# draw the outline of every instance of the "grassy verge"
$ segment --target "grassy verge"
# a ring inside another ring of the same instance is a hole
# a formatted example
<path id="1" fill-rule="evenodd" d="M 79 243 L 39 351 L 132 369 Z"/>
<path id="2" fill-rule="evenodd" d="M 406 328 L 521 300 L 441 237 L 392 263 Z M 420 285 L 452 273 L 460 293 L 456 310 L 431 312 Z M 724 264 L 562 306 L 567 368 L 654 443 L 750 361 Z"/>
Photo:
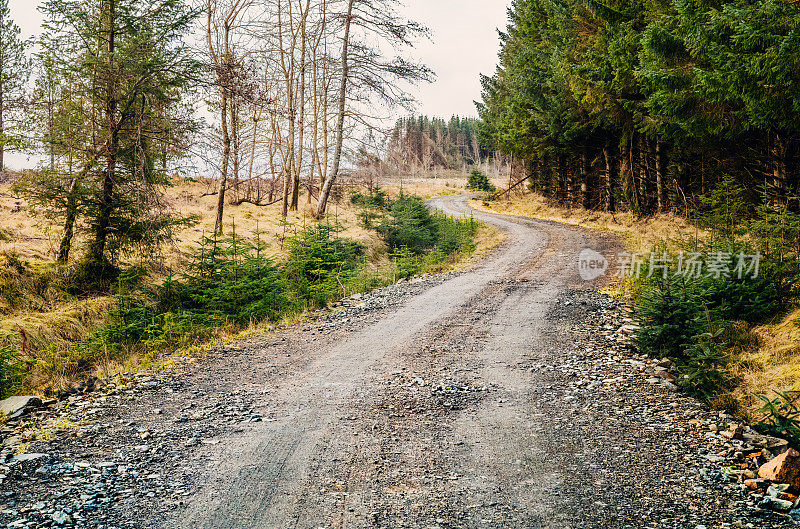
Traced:
<path id="1" fill-rule="evenodd" d="M 648 252 L 656 246 L 666 243 L 674 248 L 682 241 L 691 240 L 702 240 L 709 237 L 709 233 L 692 225 L 686 218 L 672 213 L 657 215 L 645 218 L 640 218 L 629 212 L 609 213 L 576 208 L 567 208 L 551 205 L 544 197 L 534 194 L 528 194 L 520 197 L 506 198 L 490 201 L 478 198 L 470 201 L 471 206 L 477 210 L 494 213 L 529 217 L 599 230 L 617 235 L 623 240 L 628 251 L 633 252 Z"/>
<path id="2" fill-rule="evenodd" d="M 466 266 L 472 256 L 485 254 L 503 240 L 497 231 L 470 220 L 453 219 L 429 213 L 421 199 L 400 193 L 394 200 L 385 195 L 385 208 L 346 205 L 338 218 L 361 219 L 360 226 L 335 224 L 336 212 L 326 223 L 308 223 L 305 227 L 264 235 L 256 228 L 245 237 L 232 234 L 223 238 L 206 238 L 183 250 L 184 265 L 179 273 L 144 276 L 133 267 L 115 285 L 110 295 L 85 300 L 71 299 L 65 292 L 70 270 L 54 270 L 48 266 L 38 268 L 18 260 L 0 269 L 17 270 L 0 283 L 0 298 L 9 293 L 5 314 L 0 313 L 0 394 L 34 390 L 51 394 L 89 375 L 106 376 L 138 368 L 164 365 L 171 353 L 185 353 L 292 322 L 343 297 L 384 286 L 411 275 L 447 271 Z M 42 283 L 43 274 L 48 275 L 47 288 L 32 288 Z"/>

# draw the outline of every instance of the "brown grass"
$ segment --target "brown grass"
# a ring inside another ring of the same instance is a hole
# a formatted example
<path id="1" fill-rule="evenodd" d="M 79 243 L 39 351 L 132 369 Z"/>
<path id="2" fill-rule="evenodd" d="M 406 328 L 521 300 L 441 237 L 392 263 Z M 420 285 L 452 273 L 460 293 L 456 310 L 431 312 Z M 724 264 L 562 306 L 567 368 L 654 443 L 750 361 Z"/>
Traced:
<path id="1" fill-rule="evenodd" d="M 753 419 L 757 419 L 761 401 L 755 397 L 760 394 L 775 397 L 774 391 L 800 391 L 800 327 L 796 322 L 800 321 L 800 308 L 772 323 L 748 329 L 740 329 L 736 340 L 737 344 L 732 353 L 735 359 L 730 366 L 731 372 L 740 382 L 730 394 L 720 395 L 718 404 L 735 410 Z M 709 234 L 690 225 L 685 218 L 672 214 L 666 214 L 640 219 L 629 213 L 612 214 L 581 209 L 573 209 L 551 206 L 542 196 L 530 194 L 488 202 L 478 199 L 470 201 L 476 209 L 503 214 L 523 216 L 581 226 L 617 234 L 624 240 L 629 251 L 648 253 L 656 246 L 664 243 L 672 249 L 678 241 L 709 239 Z"/>
<path id="2" fill-rule="evenodd" d="M 577 208 L 565 208 L 551 205 L 541 195 L 527 194 L 521 197 L 503 198 L 489 202 L 478 199 L 471 200 L 471 204 L 475 209 L 502 214 L 522 216 L 552 221 L 595 229 L 615 234 L 621 237 L 629 251 L 649 253 L 655 246 L 665 243 L 673 247 L 675 242 L 681 240 L 707 238 L 708 234 L 691 226 L 685 218 L 671 213 L 644 218 L 637 218 L 633 213 L 625 212 L 614 214 Z"/>
<path id="3" fill-rule="evenodd" d="M 733 366 L 733 374 L 739 378 L 740 382 L 732 395 L 740 410 L 752 418 L 758 418 L 758 410 L 763 403 L 754 396 L 765 395 L 773 399 L 776 395 L 775 391 L 787 392 L 800 391 L 800 328 L 797 323 L 800 319 L 800 309 L 796 309 L 778 321 L 753 328 L 748 332 L 752 337 L 752 342 L 736 352 L 737 361 Z"/>
<path id="4" fill-rule="evenodd" d="M 11 194 L 11 184 L 0 184 L 0 254 L 10 251 L 31 262 L 54 260 L 62 229 L 59 224 L 33 215 L 26 201 Z M 177 216 L 197 218 L 198 224 L 175 233 L 175 243 L 165 248 L 162 256 L 165 266 L 180 269 L 189 251 L 198 245 L 203 237 L 213 234 L 217 196 L 207 193 L 214 188 L 205 182 L 179 178 L 167 189 L 163 201 L 166 207 Z M 280 204 L 262 207 L 246 203 L 238 206 L 226 205 L 224 223 L 226 235 L 230 235 L 235 228 L 237 236 L 252 238 L 259 231 L 263 240 L 271 244 L 267 253 L 277 257 L 283 253 L 281 239 L 295 234 L 314 222 L 312 205 L 308 205 L 306 194 L 301 197 L 299 211 L 289 213 L 284 224 L 281 219 Z M 401 191 L 427 198 L 464 192 L 465 179 L 448 173 L 448 177 L 389 179 L 381 183 L 393 197 Z M 364 229 L 358 224 L 357 211 L 349 202 L 349 192 L 345 192 L 342 200 L 331 202 L 326 221 L 341 224 L 345 229 L 341 235 L 360 242 L 372 250 L 381 244 L 374 231 Z M 75 240 L 75 255 L 79 255 L 86 236 L 78 235 Z M 136 261 L 138 256 L 129 256 L 129 260 Z"/>
<path id="5" fill-rule="evenodd" d="M 108 297 L 81 301 L 64 301 L 55 297 L 22 304 L 18 308 L 0 307 L 0 336 L 16 348 L 22 350 L 21 335 L 28 336 L 23 357 L 33 368 L 26 389 L 60 389 L 73 384 L 76 374 L 86 373 L 84 368 L 75 364 L 86 361 L 69 352 L 72 344 L 85 338 L 108 323 L 108 312 L 114 301 Z M 11 253 L 29 263 L 28 268 L 34 271 L 49 269 L 54 258 L 61 230 L 59 224 L 35 216 L 24 200 L 11 195 L 10 184 L 0 184 L 0 254 Z M 157 281 L 170 270 L 181 271 L 191 253 L 214 229 L 216 199 L 208 184 L 182 178 L 166 191 L 162 203 L 176 216 L 197 218 L 197 224 L 174 233 L 174 242 L 163 248 L 151 279 Z M 285 253 L 284 239 L 314 224 L 313 209 L 302 196 L 300 211 L 290 213 L 284 223 L 280 214 L 280 204 L 261 206 L 246 204 L 237 206 L 227 205 L 225 212 L 225 236 L 235 232 L 238 237 L 255 238 L 256 234 L 269 245 L 267 254 L 279 260 Z M 361 242 L 367 249 L 370 265 L 364 272 L 364 285 L 369 284 L 377 278 L 384 282 L 393 280 L 391 263 L 386 254 L 385 246 L 375 232 L 359 226 L 358 211 L 349 201 L 350 192 L 346 191 L 341 199 L 331 202 L 326 222 L 340 224 L 343 229 L 341 236 Z M 392 197 L 402 192 L 427 198 L 462 192 L 467 178 L 448 175 L 440 178 L 405 179 L 380 183 Z M 145 367 L 161 368 L 173 364 L 172 360 L 155 358 L 144 350 L 135 349 L 115 358 L 91 358 L 94 374 L 103 376 Z M 231 327 L 215 329 L 196 339 L 190 338 L 180 345 L 180 355 L 200 351 L 212 344 L 240 340 L 252 334 L 275 328 L 274 324 L 264 323 L 242 331 Z M 498 230 L 481 225 L 476 236 L 476 256 L 485 255 L 505 239 Z M 465 267 L 471 262 L 467 255 L 436 269 L 441 272 Z M 87 241 L 84 230 L 75 238 L 72 256 L 78 259 Z M 128 255 L 125 259 L 130 264 L 152 264 L 153 256 Z M 299 317 L 292 317 L 281 322 L 279 326 L 291 325 Z"/>

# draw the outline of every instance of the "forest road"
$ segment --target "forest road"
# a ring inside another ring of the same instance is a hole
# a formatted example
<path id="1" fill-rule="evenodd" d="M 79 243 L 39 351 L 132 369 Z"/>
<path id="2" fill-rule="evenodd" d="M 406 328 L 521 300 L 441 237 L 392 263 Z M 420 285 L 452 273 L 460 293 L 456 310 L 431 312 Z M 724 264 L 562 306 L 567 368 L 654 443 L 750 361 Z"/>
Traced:
<path id="1" fill-rule="evenodd" d="M 602 379 L 572 397 L 585 349 L 596 353 L 585 365 L 601 364 L 609 353 L 588 345 L 600 332 L 588 326 L 608 305 L 598 291 L 604 283 L 583 282 L 578 272 L 578 255 L 587 247 L 606 255 L 618 252 L 615 239 L 575 227 L 472 211 L 464 195 L 431 200 L 431 207 L 452 215 L 468 215 L 507 232 L 508 241 L 474 268 L 416 293 L 397 307 L 332 341 L 307 337 L 304 360 L 276 378 L 267 362 L 241 365 L 227 374 L 264 388 L 269 419 L 208 449 L 214 461 L 194 498 L 164 522 L 167 527 L 264 529 L 369 528 L 530 528 L 637 527 L 685 512 L 687 521 L 705 508 L 682 499 L 685 478 L 678 451 L 664 447 L 672 442 L 654 428 L 624 422 L 636 395 L 606 390 Z M 257 352 L 262 358 L 280 354 L 277 345 Z"/>

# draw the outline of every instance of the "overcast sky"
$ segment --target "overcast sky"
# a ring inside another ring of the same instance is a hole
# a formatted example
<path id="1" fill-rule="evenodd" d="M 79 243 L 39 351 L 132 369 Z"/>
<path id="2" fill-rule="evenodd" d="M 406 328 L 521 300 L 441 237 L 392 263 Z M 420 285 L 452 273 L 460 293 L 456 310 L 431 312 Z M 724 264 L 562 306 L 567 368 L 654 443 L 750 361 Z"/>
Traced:
<path id="1" fill-rule="evenodd" d="M 418 113 L 448 118 L 452 115 L 472 116 L 476 114 L 474 102 L 480 98 L 480 74 L 491 74 L 495 69 L 499 47 L 497 29 L 506 26 L 506 10 L 511 0 L 407 0 L 403 13 L 407 17 L 427 25 L 433 33 L 433 41 L 421 41 L 411 56 L 432 68 L 437 74 L 437 82 L 418 86 L 415 91 L 419 104 Z M 41 16 L 37 9 L 39 0 L 9 0 L 11 15 L 21 28 L 24 37 L 35 36 L 40 32 Z M 17 166 L 25 163 L 20 155 L 12 152 L 9 165 Z"/>
<path id="2" fill-rule="evenodd" d="M 499 42 L 497 36 L 497 28 L 505 27 L 508 0 L 407 0 L 404 15 L 425 24 L 433 31 L 433 42 L 421 42 L 414 54 L 420 60 L 434 69 L 438 76 L 437 83 L 419 87 L 420 113 L 448 117 L 453 114 L 475 115 L 473 101 L 480 97 L 479 73 L 492 74 L 496 65 Z M 39 2 L 35 0 L 10 0 L 11 15 L 21 27 L 25 37 L 39 33 L 41 17 L 36 8 Z"/>
<path id="3" fill-rule="evenodd" d="M 420 113 L 447 117 L 454 114 L 475 115 L 474 101 L 480 99 L 480 88 L 479 75 L 494 73 L 499 49 L 498 28 L 506 28 L 506 10 L 511 1 L 503 0 L 407 0 L 406 16 L 425 24 L 433 31 L 433 42 L 421 43 L 417 50 L 418 58 L 434 69 L 438 76 L 437 83 L 419 88 Z"/>

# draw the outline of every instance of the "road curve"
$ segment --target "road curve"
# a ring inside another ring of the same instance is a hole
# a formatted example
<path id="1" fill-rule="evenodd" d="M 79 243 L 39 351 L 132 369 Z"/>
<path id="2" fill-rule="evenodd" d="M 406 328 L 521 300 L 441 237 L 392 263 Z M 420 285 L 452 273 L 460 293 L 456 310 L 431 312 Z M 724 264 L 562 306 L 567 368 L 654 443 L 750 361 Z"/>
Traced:
<path id="1" fill-rule="evenodd" d="M 490 406 L 454 422 L 453 438 L 472 437 L 480 448 L 469 455 L 481 475 L 467 478 L 485 480 L 486 494 L 502 486 L 510 473 L 519 479 L 516 460 L 529 441 L 528 394 L 532 378 L 509 368 L 511 364 L 542 345 L 541 331 L 545 314 L 565 287 L 580 283 L 575 262 L 582 247 L 604 244 L 583 231 L 558 225 L 498 216 L 470 210 L 465 196 L 433 199 L 432 207 L 454 215 L 472 214 L 478 220 L 497 227 L 508 233 L 508 241 L 481 265 L 415 297 L 395 312 L 336 345 L 315 352 L 316 361 L 282 382 L 275 392 L 285 397 L 279 420 L 264 424 L 221 454 L 216 474 L 175 523 L 180 528 L 252 528 L 327 527 L 332 516 L 340 520 L 337 527 L 372 527 L 369 497 L 354 500 L 343 513 L 331 513 L 306 500 L 309 472 L 316 458 L 352 460 L 354 448 L 360 445 L 351 422 L 343 428 L 341 418 L 353 414 L 360 404 L 353 401 L 380 388 L 385 378 L 400 369 L 409 350 L 425 350 L 429 331 L 446 322 L 461 318 L 465 307 L 481 306 L 488 287 L 509 281 L 522 282 L 538 281 L 538 288 L 504 292 L 505 299 L 486 302 L 496 306 L 481 355 L 492 359 L 479 374 L 484 383 L 502 388 L 496 392 L 508 395 L 507 404 L 499 411 Z M 547 489 L 558 483 L 558 469 L 548 469 L 543 480 L 548 486 L 517 491 L 517 502 L 535 512 L 547 513 Z M 425 442 L 404 441 L 413 450 L 427 446 Z M 365 495 L 348 483 L 352 497 Z M 474 502 L 481 503 L 480 492 L 475 493 Z M 414 519 L 425 520 L 425 516 L 417 513 Z M 358 467 L 348 471 L 357 475 Z"/>
<path id="2" fill-rule="evenodd" d="M 579 279 L 576 256 L 586 247 L 609 255 L 616 252 L 615 240 L 575 227 L 472 211 L 463 195 L 431 200 L 431 207 L 453 215 L 468 215 L 507 232 L 508 240 L 475 268 L 422 291 L 378 319 L 331 343 L 303 342 L 309 359 L 276 380 L 257 366 L 241 366 L 251 380 L 263 378 L 268 388 L 271 422 L 264 422 L 210 450 L 214 462 L 198 494 L 163 525 L 172 528 L 198 529 L 435 528 L 520 528 L 647 527 L 696 527 L 706 514 L 722 509 L 720 500 L 710 495 L 685 500 L 687 470 L 682 464 L 681 438 L 666 434 L 645 415 L 658 410 L 662 396 L 636 381 L 623 391 L 613 389 L 615 381 L 596 376 L 591 384 L 582 369 L 600 368 L 620 351 L 597 348 L 600 325 L 586 326 L 607 312 L 596 285 Z M 276 354 L 266 347 L 259 355 Z M 626 365 L 616 357 L 614 368 Z"/>

